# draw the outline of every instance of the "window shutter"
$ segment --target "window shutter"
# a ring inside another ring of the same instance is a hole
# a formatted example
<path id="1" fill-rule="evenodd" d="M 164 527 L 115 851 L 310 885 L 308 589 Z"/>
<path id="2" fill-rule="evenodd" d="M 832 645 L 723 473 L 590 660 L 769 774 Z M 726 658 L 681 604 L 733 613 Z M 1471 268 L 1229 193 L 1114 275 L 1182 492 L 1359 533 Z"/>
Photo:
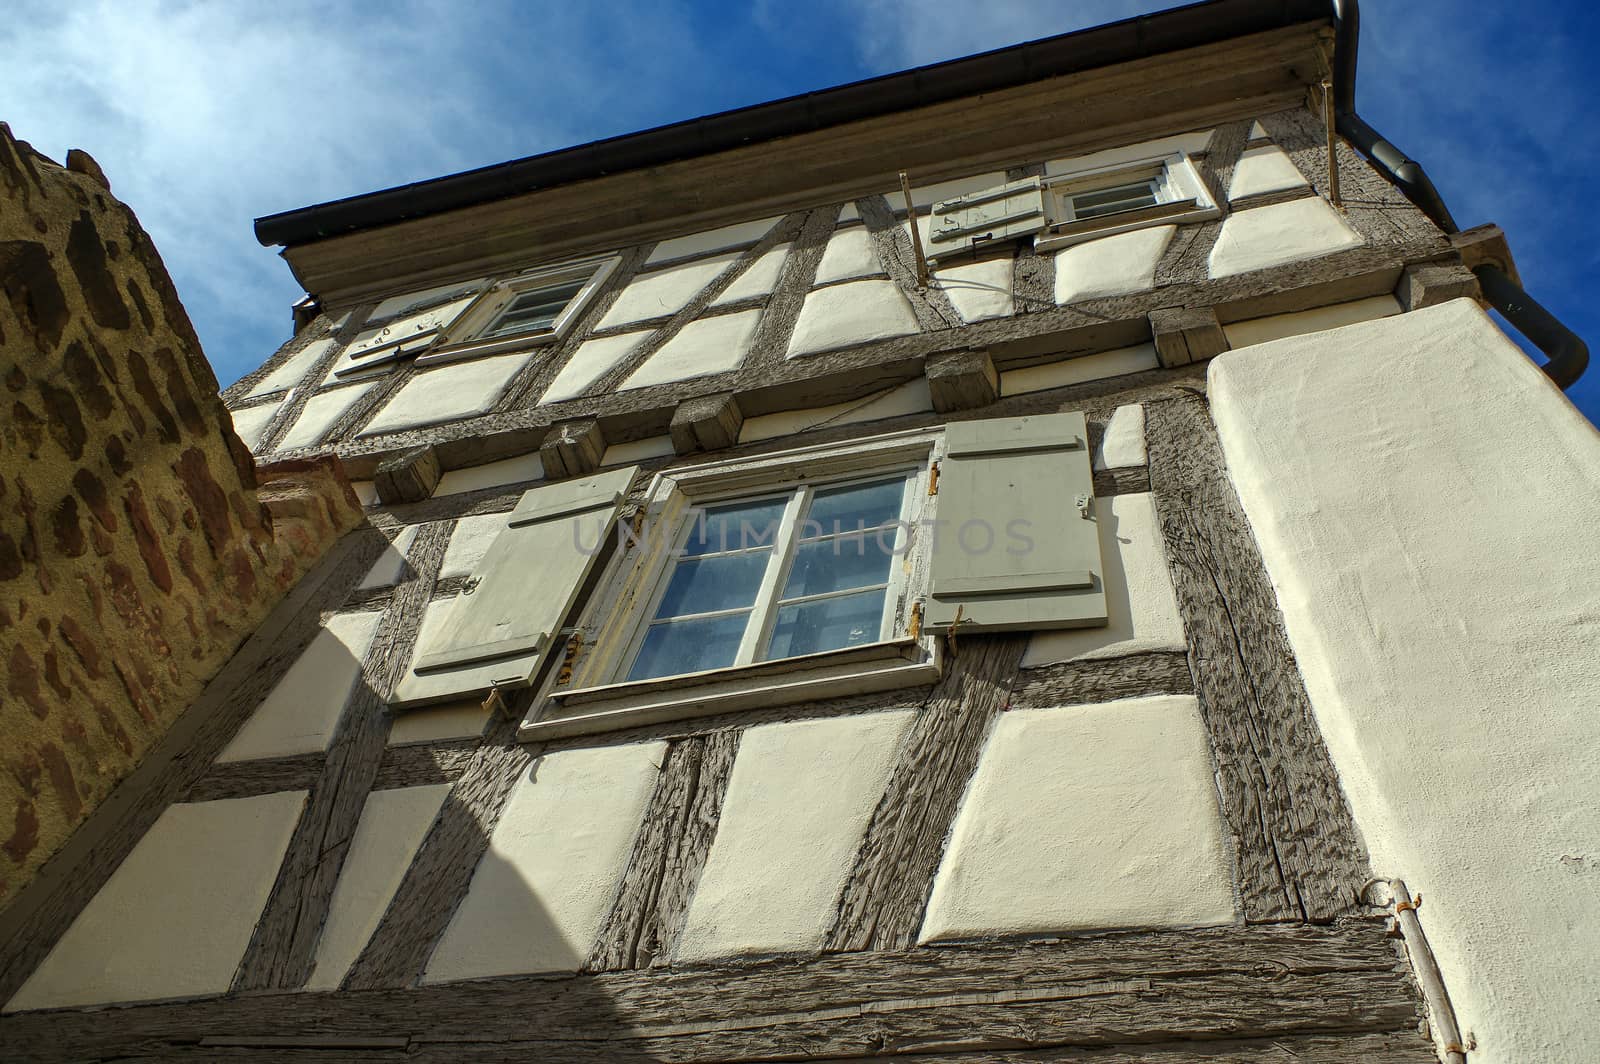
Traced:
<path id="1" fill-rule="evenodd" d="M 946 428 L 946 451 L 938 479 L 937 530 L 925 627 L 935 631 L 1006 631 L 1096 626 L 1106 623 L 1106 608 L 1086 422 L 1082 413 L 1061 413 L 955 423 Z"/>
<path id="2" fill-rule="evenodd" d="M 934 204 L 929 232 L 930 256 L 952 255 L 1002 241 L 1016 239 L 1039 232 L 1047 226 L 1046 199 L 1041 179 L 1033 177 Z"/>
<path id="3" fill-rule="evenodd" d="M 460 694 L 498 684 L 526 684 L 564 623 L 615 526 L 619 506 L 639 469 L 635 466 L 537 487 L 526 492 L 478 565 L 438 631 L 419 652 L 413 668 L 435 699 L 440 690 L 435 674 L 449 670 L 461 674 Z M 402 705 L 412 698 L 403 680 L 394 700 Z"/>

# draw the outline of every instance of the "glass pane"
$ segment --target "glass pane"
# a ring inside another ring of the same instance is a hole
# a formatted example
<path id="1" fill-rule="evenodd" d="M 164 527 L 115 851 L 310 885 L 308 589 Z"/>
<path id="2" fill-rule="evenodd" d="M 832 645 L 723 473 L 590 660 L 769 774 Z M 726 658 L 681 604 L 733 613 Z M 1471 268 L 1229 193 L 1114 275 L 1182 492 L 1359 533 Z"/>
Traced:
<path id="1" fill-rule="evenodd" d="M 783 600 L 887 583 L 893 561 L 894 529 L 881 533 L 853 534 L 801 544 L 796 549 L 793 564 L 781 597 Z"/>
<path id="2" fill-rule="evenodd" d="M 753 604 L 771 554 L 770 549 L 715 557 L 682 560 L 676 566 L 657 611 L 657 618 L 671 617 L 749 607 Z"/>
<path id="3" fill-rule="evenodd" d="M 771 547 L 775 542 L 787 499 L 780 498 L 749 502 L 726 503 L 693 511 L 691 531 L 683 549 L 685 554 L 691 556 L 763 546 Z"/>
<path id="4" fill-rule="evenodd" d="M 780 607 L 766 657 L 774 659 L 849 647 L 878 641 L 882 621 L 886 589 Z"/>
<path id="5" fill-rule="evenodd" d="M 906 482 L 903 477 L 892 480 L 817 490 L 814 496 L 806 520 L 801 526 L 801 535 L 808 538 L 838 532 L 877 527 L 898 519 Z"/>
<path id="6" fill-rule="evenodd" d="M 1077 194 L 1072 197 L 1073 214 L 1077 220 L 1098 217 L 1133 209 L 1156 205 L 1157 199 L 1149 182 L 1142 182 L 1134 185 Z"/>
<path id="7" fill-rule="evenodd" d="M 733 665 L 749 616 L 748 612 L 717 618 L 659 623 L 651 626 L 629 674 L 630 681 L 699 671 Z"/>
<path id="8" fill-rule="evenodd" d="M 546 329 L 552 326 L 555 319 L 586 283 L 581 281 L 569 284 L 522 293 L 513 299 L 485 335 L 492 336 Z"/>

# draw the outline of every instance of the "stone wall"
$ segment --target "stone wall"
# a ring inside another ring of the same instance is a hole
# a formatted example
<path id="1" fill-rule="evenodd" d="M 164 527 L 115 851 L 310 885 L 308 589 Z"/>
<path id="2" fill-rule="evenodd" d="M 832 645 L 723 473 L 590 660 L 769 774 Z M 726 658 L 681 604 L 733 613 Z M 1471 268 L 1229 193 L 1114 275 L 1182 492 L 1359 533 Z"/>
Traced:
<path id="1" fill-rule="evenodd" d="M 151 240 L 87 154 L 73 150 L 65 168 L 41 156 L 0 124 L 0 490 L 0 845 L 0 908 L 6 904 L 185 708 L 241 642 L 330 544 L 360 520 L 360 509 L 336 460 L 324 458 L 258 469 L 235 433 L 186 312 Z"/>

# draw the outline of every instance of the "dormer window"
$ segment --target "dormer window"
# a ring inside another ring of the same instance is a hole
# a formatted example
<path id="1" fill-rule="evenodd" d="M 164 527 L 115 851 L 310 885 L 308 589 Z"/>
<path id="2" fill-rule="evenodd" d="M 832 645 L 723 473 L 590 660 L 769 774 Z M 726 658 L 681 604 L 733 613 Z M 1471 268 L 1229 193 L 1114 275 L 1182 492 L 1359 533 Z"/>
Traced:
<path id="1" fill-rule="evenodd" d="M 1060 217 L 1062 221 L 1081 221 L 1154 206 L 1160 201 L 1161 180 L 1153 177 L 1132 182 L 1074 192 L 1063 190 L 1060 194 Z"/>

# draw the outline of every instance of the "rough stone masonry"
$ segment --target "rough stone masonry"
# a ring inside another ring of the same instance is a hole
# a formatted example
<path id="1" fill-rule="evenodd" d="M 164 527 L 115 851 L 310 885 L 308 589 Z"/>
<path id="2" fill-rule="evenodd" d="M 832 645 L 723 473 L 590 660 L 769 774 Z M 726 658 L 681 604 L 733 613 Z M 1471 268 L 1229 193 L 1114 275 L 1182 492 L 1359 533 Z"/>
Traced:
<path id="1" fill-rule="evenodd" d="M 62 168 L 0 126 L 0 493 L 0 910 L 176 719 L 289 588 L 362 514 L 342 470 L 332 458 L 258 469 L 235 433 L 192 325 L 153 244 L 130 209 L 112 197 L 105 174 L 88 154 L 73 150 Z"/>

